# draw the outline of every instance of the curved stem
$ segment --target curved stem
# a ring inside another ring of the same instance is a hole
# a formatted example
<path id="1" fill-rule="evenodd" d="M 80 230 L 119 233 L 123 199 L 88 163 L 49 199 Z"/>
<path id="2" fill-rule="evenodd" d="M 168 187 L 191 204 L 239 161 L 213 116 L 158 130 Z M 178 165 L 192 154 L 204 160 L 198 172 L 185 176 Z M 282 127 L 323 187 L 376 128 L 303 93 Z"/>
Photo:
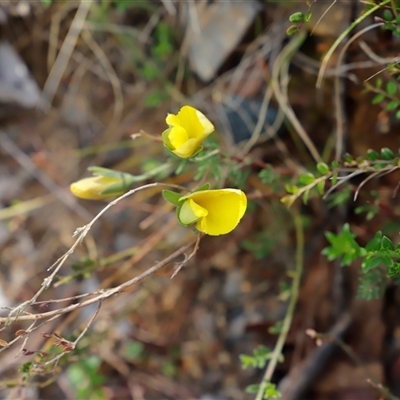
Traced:
<path id="1" fill-rule="evenodd" d="M 283 321 L 282 328 L 268 365 L 256 396 L 256 400 L 262 400 L 264 397 L 264 393 L 267 385 L 270 381 L 279 359 L 282 353 L 283 347 L 290 329 L 299 293 L 302 273 L 303 269 L 304 247 L 304 234 L 301 216 L 297 210 L 292 212 L 293 213 L 296 236 L 296 249 L 295 270 L 293 275 L 293 279 L 291 291 L 291 295 L 286 315 Z"/>
<path id="2" fill-rule="evenodd" d="M 355 27 L 372 14 L 387 4 L 391 3 L 391 0 L 385 0 L 368 10 L 364 13 L 351 24 L 337 39 L 331 47 L 325 56 L 322 62 L 320 70 L 318 76 L 316 87 L 320 88 L 322 83 L 323 77 L 329 60 L 336 49 L 350 31 L 354 29 Z"/>

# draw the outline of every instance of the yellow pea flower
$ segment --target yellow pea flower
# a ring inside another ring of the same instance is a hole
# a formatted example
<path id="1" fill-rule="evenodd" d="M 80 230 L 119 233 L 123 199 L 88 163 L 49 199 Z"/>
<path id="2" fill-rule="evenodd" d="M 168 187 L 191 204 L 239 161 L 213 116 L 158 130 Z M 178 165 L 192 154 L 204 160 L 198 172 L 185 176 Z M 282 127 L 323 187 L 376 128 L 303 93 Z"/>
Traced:
<path id="1" fill-rule="evenodd" d="M 115 197 L 125 192 L 124 191 L 113 193 L 102 194 L 102 192 L 109 188 L 110 186 L 121 182 L 121 179 L 112 177 L 100 176 L 91 177 L 85 178 L 71 184 L 70 187 L 70 191 L 77 197 L 82 199 L 91 200 L 100 200 L 112 197 Z"/>
<path id="2" fill-rule="evenodd" d="M 182 224 L 187 225 L 195 223 L 197 230 L 212 236 L 216 236 L 226 234 L 235 229 L 246 211 L 247 205 L 247 199 L 245 194 L 241 190 L 233 189 L 222 189 L 218 190 L 204 190 L 195 192 L 180 198 L 179 202 L 183 202 L 178 208 L 178 218 Z"/>
<path id="3" fill-rule="evenodd" d="M 214 126 L 201 112 L 190 106 L 183 106 L 180 110 L 177 115 L 172 114 L 168 114 L 166 118 L 166 122 L 169 126 L 169 128 L 163 132 L 162 137 L 164 144 L 172 153 L 181 158 L 190 158 L 202 149 L 201 144 L 214 130 Z"/>

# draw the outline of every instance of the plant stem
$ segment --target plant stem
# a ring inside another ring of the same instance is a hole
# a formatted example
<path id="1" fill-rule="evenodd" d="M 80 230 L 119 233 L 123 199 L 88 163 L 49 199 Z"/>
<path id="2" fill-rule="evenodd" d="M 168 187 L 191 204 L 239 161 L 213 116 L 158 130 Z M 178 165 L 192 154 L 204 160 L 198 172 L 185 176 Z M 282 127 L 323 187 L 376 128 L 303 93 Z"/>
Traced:
<path id="1" fill-rule="evenodd" d="M 304 246 L 304 235 L 301 216 L 297 210 L 292 210 L 294 221 L 296 236 L 296 251 L 295 268 L 291 291 L 291 295 L 286 315 L 283 321 L 282 328 L 270 360 L 256 396 L 256 400 L 262 400 L 267 384 L 271 380 L 272 376 L 282 352 L 283 347 L 290 329 L 298 297 L 303 268 Z"/>
<path id="2" fill-rule="evenodd" d="M 320 88 L 322 83 L 323 77 L 329 60 L 336 49 L 350 31 L 354 29 L 355 27 L 372 14 L 387 4 L 391 3 L 391 0 L 385 0 L 368 10 L 355 20 L 336 40 L 327 53 L 324 58 L 322 62 L 320 70 L 318 75 L 316 87 Z"/>

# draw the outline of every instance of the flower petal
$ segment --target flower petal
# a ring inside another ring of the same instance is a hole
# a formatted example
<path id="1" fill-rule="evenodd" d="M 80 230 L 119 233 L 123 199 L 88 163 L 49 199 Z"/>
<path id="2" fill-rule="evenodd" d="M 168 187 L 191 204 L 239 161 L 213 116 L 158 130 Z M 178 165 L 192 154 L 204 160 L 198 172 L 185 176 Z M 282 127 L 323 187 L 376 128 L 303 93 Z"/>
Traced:
<path id="1" fill-rule="evenodd" d="M 182 125 L 188 133 L 189 138 L 197 138 L 203 134 L 204 127 L 199 120 L 196 112 L 197 110 L 192 107 L 188 106 L 183 106 L 180 110 L 177 115 Z"/>
<path id="2" fill-rule="evenodd" d="M 119 193 L 100 194 L 111 185 L 121 181 L 117 178 L 113 178 L 101 176 L 96 176 L 92 177 L 85 178 L 71 184 L 70 186 L 70 190 L 76 197 L 88 200 L 99 200 L 117 196 Z"/>
<path id="3" fill-rule="evenodd" d="M 166 123 L 170 126 L 172 127 L 177 126 L 182 126 L 181 123 L 180 119 L 176 115 L 172 114 L 168 114 L 166 118 Z"/>
<path id="4" fill-rule="evenodd" d="M 199 219 L 195 227 L 200 231 L 210 235 L 215 236 L 229 233 L 237 226 L 244 214 L 247 207 L 247 200 L 246 196 L 242 191 L 234 189 L 222 189 L 220 190 L 208 190 L 195 192 L 185 197 L 191 199 L 201 207 L 207 210 L 208 212 L 207 216 Z"/>
<path id="5" fill-rule="evenodd" d="M 169 129 L 168 137 L 169 141 L 173 148 L 172 150 L 179 148 L 189 141 L 189 139 L 187 131 L 182 127 L 180 126 L 175 126 Z"/>
<path id="6" fill-rule="evenodd" d="M 208 135 L 212 133 L 215 129 L 213 125 L 204 114 L 197 110 L 196 109 L 196 113 L 200 123 L 203 125 L 203 133 L 204 135 Z"/>
<path id="7" fill-rule="evenodd" d="M 201 112 L 190 106 L 183 106 L 179 111 L 177 115 L 171 114 L 167 114 L 166 121 L 170 128 L 165 131 L 162 135 L 164 145 L 177 156 L 183 158 L 189 158 L 201 150 L 201 145 L 208 135 L 214 131 L 214 127 L 210 121 Z"/>
<path id="8" fill-rule="evenodd" d="M 201 142 L 203 141 L 196 139 L 190 139 L 180 147 L 179 147 L 170 151 L 174 152 L 173 153 L 179 157 L 184 158 L 189 158 L 191 157 L 201 149 Z"/>

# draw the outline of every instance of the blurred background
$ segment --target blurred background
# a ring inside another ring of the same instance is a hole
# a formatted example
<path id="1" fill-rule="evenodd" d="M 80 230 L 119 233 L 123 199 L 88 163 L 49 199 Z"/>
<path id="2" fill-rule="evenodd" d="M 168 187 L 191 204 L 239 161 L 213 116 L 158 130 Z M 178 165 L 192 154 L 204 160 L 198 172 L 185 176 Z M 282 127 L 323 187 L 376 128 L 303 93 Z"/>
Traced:
<path id="1" fill-rule="evenodd" d="M 48 268 L 74 244 L 73 231 L 89 222 L 107 203 L 74 199 L 68 188 L 71 183 L 90 174 L 86 170 L 91 164 L 141 175 L 168 159 L 162 145 L 142 135 L 134 140 L 130 136 L 142 131 L 158 137 L 166 128 L 165 117 L 187 103 L 202 111 L 216 125 L 215 142 L 232 159 L 232 170 L 223 170 L 219 183 L 242 188 L 249 197 L 249 210 L 237 229 L 227 236 L 203 238 L 196 256 L 171 280 L 174 264 L 103 302 L 93 322 L 97 304 L 38 321 L 29 335 L 24 334 L 33 321 L 2 323 L 0 365 L 1 399 L 191 399 L 215 400 L 255 398 L 245 389 L 263 380 L 263 368 L 244 368 L 239 355 L 252 353 L 261 345 L 273 349 L 287 308 L 296 247 L 292 215 L 279 200 L 285 193 L 282 181 L 314 166 L 314 162 L 286 111 L 292 109 L 317 150 L 327 159 L 335 158 L 337 125 L 344 129 L 340 157 L 347 151 L 356 156 L 387 146 L 396 151 L 400 146 L 398 121 L 380 104 L 371 104 L 373 94 L 365 90 L 364 81 L 378 72 L 383 79 L 390 77 L 384 66 L 356 43 L 348 47 L 342 60 L 336 52 L 328 64 L 321 89 L 315 89 L 322 58 L 337 38 L 365 8 L 361 1 L 312 4 L 312 21 L 299 27 L 302 34 L 288 37 L 289 14 L 309 11 L 307 2 L 214 0 L 6 1 L 0 2 L 0 314 L 5 318 L 11 309 L 33 297 L 49 274 Z M 293 322 L 283 350 L 284 360 L 278 365 L 272 378 L 285 399 L 373 400 L 385 395 L 382 388 L 367 381 L 379 382 L 400 397 L 400 292 L 390 283 L 380 299 L 364 300 L 357 298 L 359 264 L 344 269 L 320 254 L 327 244 L 324 234 L 350 221 L 361 241 L 368 242 L 376 231 L 384 229 L 398 240 L 399 210 L 396 187 L 400 178 L 397 172 L 366 184 L 355 203 L 351 200 L 358 183 L 338 191 L 329 203 L 315 197 L 306 207 L 299 203 L 306 238 L 303 279 Z M 118 286 L 136 276 L 195 238 L 193 231 L 179 226 L 173 211 L 156 191 L 145 191 L 124 200 L 105 213 L 59 271 L 51 286 L 37 299 L 42 302 L 25 309 L 24 315 L 53 311 L 77 302 L 76 296 Z M 398 55 L 398 40 L 386 32 L 371 30 L 361 35 L 371 52 L 386 61 Z M 63 356 L 57 363 L 44 364 L 66 344 L 55 345 L 58 336 L 73 341 L 88 327 L 77 348 Z M 194 174 L 190 168 L 183 173 L 157 177 L 170 183 L 186 186 L 193 184 Z M 320 347 L 306 333 L 307 328 L 329 335 Z M 369 221 L 364 215 L 378 200 L 380 205 Z M 297 43 L 290 57 L 281 55 L 290 43 Z M 280 91 L 273 88 L 280 72 Z M 358 30 L 373 23 L 371 16 Z M 260 170 L 269 171 L 262 180 Z"/>

